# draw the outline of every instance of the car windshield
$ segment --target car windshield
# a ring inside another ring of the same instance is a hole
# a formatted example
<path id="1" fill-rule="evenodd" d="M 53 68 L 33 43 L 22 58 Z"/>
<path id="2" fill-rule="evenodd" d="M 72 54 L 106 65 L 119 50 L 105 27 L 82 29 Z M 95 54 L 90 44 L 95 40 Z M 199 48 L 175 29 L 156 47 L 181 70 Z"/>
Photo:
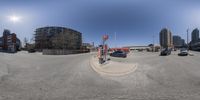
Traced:
<path id="1" fill-rule="evenodd" d="M 180 51 L 182 52 L 186 52 L 188 50 L 185 48 L 181 48 Z"/>
<path id="2" fill-rule="evenodd" d="M 114 53 L 124 53 L 121 51 L 117 51 Z"/>
<path id="3" fill-rule="evenodd" d="M 162 49 L 162 52 L 169 50 L 167 49 Z"/>

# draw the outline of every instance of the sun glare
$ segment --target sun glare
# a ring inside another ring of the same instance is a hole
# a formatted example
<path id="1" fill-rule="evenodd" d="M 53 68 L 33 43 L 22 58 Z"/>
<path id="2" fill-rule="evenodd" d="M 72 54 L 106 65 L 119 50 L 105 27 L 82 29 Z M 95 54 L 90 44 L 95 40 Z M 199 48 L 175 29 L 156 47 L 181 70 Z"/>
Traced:
<path id="1" fill-rule="evenodd" d="M 10 21 L 15 22 L 13 23 L 19 22 L 21 18 L 18 16 L 12 15 L 14 16 L 11 16 L 9 17 Z"/>

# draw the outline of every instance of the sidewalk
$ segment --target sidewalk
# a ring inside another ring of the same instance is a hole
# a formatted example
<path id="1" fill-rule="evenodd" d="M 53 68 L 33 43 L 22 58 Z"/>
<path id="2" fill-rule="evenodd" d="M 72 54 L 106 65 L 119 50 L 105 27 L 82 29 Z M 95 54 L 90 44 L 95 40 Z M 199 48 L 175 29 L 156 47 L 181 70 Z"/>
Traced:
<path id="1" fill-rule="evenodd" d="M 104 75 L 115 76 L 120 76 L 128 74 L 136 70 L 137 66 L 137 64 L 133 64 L 118 62 L 111 61 L 107 61 L 107 62 L 103 64 L 99 64 L 98 59 L 96 56 L 93 56 L 90 60 L 90 64 L 94 71 L 95 71 L 100 74 Z"/>

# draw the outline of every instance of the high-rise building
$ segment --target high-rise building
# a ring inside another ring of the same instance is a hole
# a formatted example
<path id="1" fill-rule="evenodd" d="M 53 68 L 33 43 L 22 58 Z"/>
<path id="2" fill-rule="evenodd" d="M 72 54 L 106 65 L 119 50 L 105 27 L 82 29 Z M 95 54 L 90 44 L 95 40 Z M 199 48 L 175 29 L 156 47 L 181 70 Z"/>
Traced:
<path id="1" fill-rule="evenodd" d="M 178 47 L 182 46 L 182 41 L 180 36 L 176 35 L 174 35 L 173 38 L 173 43 L 174 47 L 178 48 Z"/>
<path id="2" fill-rule="evenodd" d="M 193 43 L 198 41 L 199 39 L 199 31 L 197 27 L 196 30 L 195 28 L 192 32 L 192 36 L 191 39 Z"/>
<path id="3" fill-rule="evenodd" d="M 172 34 L 170 30 L 166 28 L 163 28 L 160 32 L 160 44 L 162 48 L 168 48 L 173 46 Z"/>
<path id="4" fill-rule="evenodd" d="M 181 39 L 181 44 L 182 46 L 186 46 L 185 40 L 183 39 Z"/>
<path id="5" fill-rule="evenodd" d="M 200 41 L 199 34 L 199 30 L 200 29 L 196 28 L 192 31 L 191 36 L 191 40 L 189 44 L 191 50 L 196 50 L 200 51 L 199 47 L 200 49 Z"/>
<path id="6" fill-rule="evenodd" d="M 173 45 L 175 48 L 179 48 L 186 45 L 185 40 L 180 37 L 181 36 L 175 35 L 173 37 Z"/>
<path id="7" fill-rule="evenodd" d="M 4 38 L 0 37 L 0 52 L 3 48 L 3 39 Z"/>

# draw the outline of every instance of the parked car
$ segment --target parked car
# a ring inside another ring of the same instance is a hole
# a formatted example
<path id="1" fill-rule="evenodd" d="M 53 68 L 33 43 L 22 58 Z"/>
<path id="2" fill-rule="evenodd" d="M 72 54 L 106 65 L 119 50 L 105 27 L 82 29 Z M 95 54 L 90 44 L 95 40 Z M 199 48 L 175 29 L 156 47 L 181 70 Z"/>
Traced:
<path id="1" fill-rule="evenodd" d="M 171 54 L 172 49 L 170 48 L 171 49 L 166 48 L 162 50 L 160 54 L 162 56 L 166 56 Z"/>
<path id="2" fill-rule="evenodd" d="M 37 51 L 34 49 L 30 49 L 29 48 L 28 53 L 35 53 Z"/>
<path id="3" fill-rule="evenodd" d="M 127 57 L 127 53 L 126 53 L 122 51 L 116 51 L 112 53 L 111 52 L 110 56 L 115 57 L 119 57 L 126 58 Z"/>
<path id="4" fill-rule="evenodd" d="M 180 49 L 180 53 L 177 55 L 182 56 L 187 56 L 188 54 L 188 53 L 187 49 L 183 48 L 184 49 Z"/>

